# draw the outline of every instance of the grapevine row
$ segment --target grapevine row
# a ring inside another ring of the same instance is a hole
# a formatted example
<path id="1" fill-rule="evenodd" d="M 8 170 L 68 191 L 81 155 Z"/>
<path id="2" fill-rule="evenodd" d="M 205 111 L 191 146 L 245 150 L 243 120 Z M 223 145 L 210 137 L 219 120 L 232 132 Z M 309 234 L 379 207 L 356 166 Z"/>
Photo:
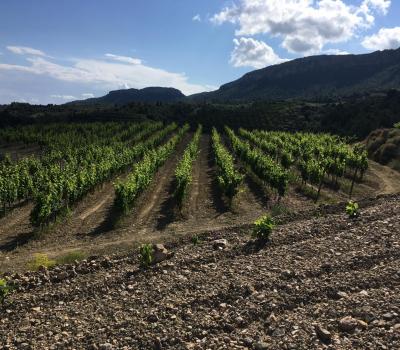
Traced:
<path id="1" fill-rule="evenodd" d="M 189 186 L 192 182 L 192 169 L 194 160 L 196 159 L 199 151 L 199 142 L 202 131 L 202 127 L 203 126 L 199 125 L 191 141 L 185 150 L 181 160 L 178 164 L 175 173 L 175 181 L 176 187 L 174 195 L 180 208 L 182 208 L 183 202 L 187 195 Z"/>
<path id="2" fill-rule="evenodd" d="M 256 148 L 251 147 L 250 143 L 246 141 L 242 141 L 230 128 L 226 127 L 225 129 L 231 142 L 233 148 L 236 153 L 251 169 L 265 184 L 278 193 L 279 197 L 281 197 L 285 195 L 287 189 L 288 179 L 288 172 L 272 158 L 260 150 Z"/>
<path id="3" fill-rule="evenodd" d="M 224 146 L 221 141 L 221 137 L 215 128 L 213 128 L 212 133 L 212 145 L 215 158 L 215 162 L 217 166 L 217 178 L 218 184 L 223 193 L 229 200 L 230 205 L 232 204 L 232 200 L 234 196 L 238 193 L 240 186 L 243 180 L 243 175 L 238 172 L 235 168 L 234 164 L 234 160 L 232 156 L 228 150 Z"/>
<path id="4" fill-rule="evenodd" d="M 115 186 L 115 205 L 122 213 L 127 213 L 133 205 L 138 196 L 147 188 L 152 181 L 154 175 L 160 166 L 166 161 L 189 128 L 189 126 L 185 125 L 166 143 L 154 150 L 152 150 L 145 154 L 144 158 L 136 165 L 134 169 L 128 177 L 126 181 L 117 183 Z"/>
<path id="5" fill-rule="evenodd" d="M 90 153 L 87 154 L 87 159 L 81 159 L 79 163 L 76 158 L 71 158 L 66 164 L 56 164 L 51 166 L 50 170 L 42 174 L 38 181 L 42 186 L 34 200 L 34 207 L 31 214 L 31 222 L 37 226 L 41 226 L 56 218 L 59 213 L 68 210 L 69 206 L 75 203 L 88 193 L 113 176 L 134 163 L 137 159 L 143 156 L 147 151 L 161 143 L 167 135 L 176 128 L 176 124 L 172 124 L 158 132 L 145 141 L 140 143 L 133 147 L 122 147 L 118 142 L 114 147 L 110 146 L 98 146 L 95 150 L 94 154 Z"/>

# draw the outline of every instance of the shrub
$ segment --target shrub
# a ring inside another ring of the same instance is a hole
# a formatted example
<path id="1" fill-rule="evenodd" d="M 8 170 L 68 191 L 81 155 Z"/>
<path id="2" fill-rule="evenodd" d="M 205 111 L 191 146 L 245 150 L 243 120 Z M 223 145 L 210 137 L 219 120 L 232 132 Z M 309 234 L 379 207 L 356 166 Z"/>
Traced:
<path id="1" fill-rule="evenodd" d="M 140 247 L 139 251 L 139 255 L 140 261 L 141 266 L 146 267 L 147 267 L 152 263 L 153 259 L 153 248 L 151 244 L 144 244 Z"/>
<path id="2" fill-rule="evenodd" d="M 269 239 L 270 235 L 275 227 L 275 224 L 273 219 L 268 215 L 264 215 L 255 221 L 254 224 L 255 226 L 253 232 L 253 236 L 261 240 L 266 241 Z"/>
<path id="3" fill-rule="evenodd" d="M 346 212 L 350 218 L 354 218 L 358 216 L 359 214 L 359 207 L 358 203 L 351 200 L 347 203 L 346 208 Z"/>
<path id="4" fill-rule="evenodd" d="M 41 265 L 47 268 L 52 267 L 56 265 L 56 261 L 48 258 L 47 254 L 40 253 L 36 253 L 33 258 L 28 264 L 28 268 L 31 270 L 37 271 Z"/>
<path id="5" fill-rule="evenodd" d="M 201 239 L 200 238 L 198 235 L 193 235 L 195 236 L 192 236 L 191 240 L 194 245 L 195 245 L 199 244 Z"/>
<path id="6" fill-rule="evenodd" d="M 0 302 L 3 306 L 7 297 L 11 291 L 11 287 L 7 284 L 6 280 L 2 279 L 0 279 Z"/>
<path id="7" fill-rule="evenodd" d="M 400 129 L 400 122 L 394 124 L 394 128 Z"/>

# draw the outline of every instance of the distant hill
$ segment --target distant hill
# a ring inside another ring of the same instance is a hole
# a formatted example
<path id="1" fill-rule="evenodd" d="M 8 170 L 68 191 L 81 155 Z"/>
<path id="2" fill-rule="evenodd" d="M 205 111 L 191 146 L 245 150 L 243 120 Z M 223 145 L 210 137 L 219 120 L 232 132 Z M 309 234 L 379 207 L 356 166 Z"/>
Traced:
<path id="1" fill-rule="evenodd" d="M 70 102 L 67 104 L 80 105 L 102 104 L 107 105 L 113 104 L 122 105 L 134 102 L 144 102 L 148 103 L 163 102 L 175 102 L 184 99 L 185 95 L 179 90 L 174 88 L 156 87 L 148 87 L 141 89 L 133 89 L 135 88 L 111 91 L 106 95 L 102 97 Z"/>
<path id="2" fill-rule="evenodd" d="M 262 99 L 268 99 L 272 100 L 293 98 L 308 99 L 314 99 L 320 97 L 332 97 L 345 96 L 378 90 L 400 88 L 400 49 L 379 51 L 369 54 L 355 55 L 325 55 L 302 58 L 250 72 L 239 79 L 221 86 L 218 90 L 189 96 L 189 100 L 200 101 L 232 101 L 236 100 L 243 101 Z"/>

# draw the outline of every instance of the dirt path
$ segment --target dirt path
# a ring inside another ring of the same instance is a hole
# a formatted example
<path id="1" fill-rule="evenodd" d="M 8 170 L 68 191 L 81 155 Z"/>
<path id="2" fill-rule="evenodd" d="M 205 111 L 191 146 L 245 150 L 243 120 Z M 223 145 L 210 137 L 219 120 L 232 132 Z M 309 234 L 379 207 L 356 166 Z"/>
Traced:
<path id="1" fill-rule="evenodd" d="M 400 173 L 386 166 L 377 163 L 371 160 L 369 166 L 371 171 L 378 177 L 379 181 L 379 194 L 383 194 L 398 193 L 400 192 Z"/>
<path id="2" fill-rule="evenodd" d="M 200 144 L 198 157 L 193 165 L 193 180 L 191 185 L 190 194 L 187 204 L 190 217 L 197 221 L 206 219 L 210 220 L 223 213 L 227 210 L 220 199 L 220 195 L 217 190 L 215 185 L 215 170 L 213 166 L 210 141 L 211 142 L 209 134 L 203 134 L 200 139 Z"/>
<path id="3" fill-rule="evenodd" d="M 84 220 L 91 215 L 97 211 L 111 198 L 111 194 L 108 194 L 103 200 L 102 198 L 98 204 L 93 204 L 95 205 L 88 209 L 85 212 L 79 216 L 80 221 L 81 220 Z"/>

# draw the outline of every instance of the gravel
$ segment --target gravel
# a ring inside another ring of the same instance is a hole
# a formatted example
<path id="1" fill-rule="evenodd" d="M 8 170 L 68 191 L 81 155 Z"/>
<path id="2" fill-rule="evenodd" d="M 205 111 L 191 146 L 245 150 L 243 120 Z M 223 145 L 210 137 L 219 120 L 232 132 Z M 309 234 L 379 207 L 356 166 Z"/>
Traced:
<path id="1" fill-rule="evenodd" d="M 7 274 L 6 278 L 15 285 L 15 291 L 1 310 L 0 327 L 0 349 L 398 349 L 400 341 L 400 202 L 400 195 L 377 198 L 361 208 L 361 217 L 351 220 L 339 209 L 328 215 L 311 213 L 288 221 L 277 227 L 268 243 L 263 246 L 250 239 L 250 228 L 239 228 L 205 233 L 196 245 L 189 238 L 176 245 L 167 246 L 172 257 L 146 269 L 140 268 L 136 251 L 129 256 L 92 257 L 83 261 L 23 275 Z M 215 240 L 227 240 L 217 244 Z"/>

